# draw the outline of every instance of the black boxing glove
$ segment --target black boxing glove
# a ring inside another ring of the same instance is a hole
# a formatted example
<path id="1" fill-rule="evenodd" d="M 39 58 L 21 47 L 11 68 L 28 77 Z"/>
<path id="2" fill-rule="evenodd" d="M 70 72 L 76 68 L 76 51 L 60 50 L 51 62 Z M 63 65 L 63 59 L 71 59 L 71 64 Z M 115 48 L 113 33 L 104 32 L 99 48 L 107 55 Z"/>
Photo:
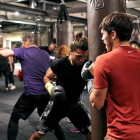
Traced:
<path id="1" fill-rule="evenodd" d="M 85 63 L 82 69 L 81 74 L 82 78 L 83 78 L 87 85 L 87 89 L 89 94 L 92 92 L 93 88 L 93 79 L 94 77 L 89 70 L 89 68 L 93 62 L 89 61 Z"/>
<path id="2" fill-rule="evenodd" d="M 89 66 L 94 62 L 89 61 L 85 63 L 82 69 L 81 74 L 82 77 L 87 84 L 87 80 L 89 79 L 93 79 L 93 76 L 89 70 Z"/>
<path id="3" fill-rule="evenodd" d="M 49 82 L 48 81 L 45 85 L 45 87 L 49 93 L 51 97 L 54 101 L 64 102 L 66 99 L 66 94 L 63 87 L 59 86 L 54 86 Z"/>
<path id="4" fill-rule="evenodd" d="M 53 88 L 52 86 L 51 92 L 51 96 L 54 101 L 57 101 L 62 102 L 66 101 L 66 94 L 64 88 L 60 86 L 54 86 Z"/>

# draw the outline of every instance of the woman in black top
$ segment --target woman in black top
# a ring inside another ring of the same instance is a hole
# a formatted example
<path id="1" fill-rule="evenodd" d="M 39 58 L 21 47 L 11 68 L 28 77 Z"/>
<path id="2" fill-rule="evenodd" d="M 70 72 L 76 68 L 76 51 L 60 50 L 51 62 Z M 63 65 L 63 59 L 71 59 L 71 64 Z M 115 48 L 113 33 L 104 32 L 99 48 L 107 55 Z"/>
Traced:
<path id="1" fill-rule="evenodd" d="M 10 71 L 8 65 L 8 58 L 6 57 L 1 57 L 0 60 L 0 72 L 2 72 L 5 77 L 5 92 L 6 92 L 10 91 L 8 89 L 8 85 L 9 71 Z"/>

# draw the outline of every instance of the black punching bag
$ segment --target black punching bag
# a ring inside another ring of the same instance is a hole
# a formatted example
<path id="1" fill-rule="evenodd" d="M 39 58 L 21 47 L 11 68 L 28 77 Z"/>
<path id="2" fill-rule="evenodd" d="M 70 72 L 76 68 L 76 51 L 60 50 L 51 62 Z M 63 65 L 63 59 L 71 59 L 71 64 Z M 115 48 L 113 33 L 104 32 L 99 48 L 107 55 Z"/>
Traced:
<path id="1" fill-rule="evenodd" d="M 69 48 L 71 42 L 73 38 L 73 27 L 71 23 L 70 18 L 68 14 L 68 12 L 65 5 L 63 4 L 61 4 L 61 5 L 57 21 L 56 26 L 56 39 L 58 47 L 59 47 L 64 44 L 65 46 L 66 44 Z"/>
<path id="2" fill-rule="evenodd" d="M 133 23 L 133 30 L 131 38 L 131 40 L 135 40 L 139 42 L 140 42 L 140 30 L 139 25 L 139 21 L 138 19 L 136 23 Z"/>
<path id="3" fill-rule="evenodd" d="M 39 31 L 37 32 L 36 32 L 37 44 L 38 47 L 41 46 L 41 36 Z"/>
<path id="4" fill-rule="evenodd" d="M 41 37 L 39 29 L 38 22 L 36 22 L 35 31 L 34 30 L 35 38 L 36 38 L 35 42 L 38 47 L 41 46 Z"/>
<path id="5" fill-rule="evenodd" d="M 102 37 L 101 32 L 99 28 L 99 26 L 101 22 L 104 17 L 112 12 L 117 11 L 122 12 L 126 12 L 126 1 L 124 0 L 87 0 L 87 7 L 88 25 L 88 32 L 89 50 L 89 60 L 94 61 L 98 55 L 100 55 L 106 50 L 104 45 L 101 39 Z M 92 127 L 91 125 L 92 133 L 92 140 L 103 140 L 106 134 L 106 116 L 105 107 L 103 108 L 99 111 L 91 107 L 91 119 Z"/>

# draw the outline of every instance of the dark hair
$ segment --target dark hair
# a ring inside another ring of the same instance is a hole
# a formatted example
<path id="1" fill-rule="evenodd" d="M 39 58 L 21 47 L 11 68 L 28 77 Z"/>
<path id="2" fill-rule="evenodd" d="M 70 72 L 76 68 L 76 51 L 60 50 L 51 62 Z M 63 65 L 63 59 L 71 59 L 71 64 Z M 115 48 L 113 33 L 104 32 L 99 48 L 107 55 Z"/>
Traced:
<path id="1" fill-rule="evenodd" d="M 70 47 L 70 48 L 72 52 L 77 50 L 78 49 L 82 50 L 83 51 L 87 51 L 88 49 L 88 38 L 84 36 L 85 37 L 81 37 L 83 36 L 83 32 L 78 32 L 80 33 L 77 33 L 73 42 L 71 42 Z"/>
<path id="2" fill-rule="evenodd" d="M 56 44 L 56 38 L 53 38 L 52 41 L 53 44 Z"/>
<path id="3" fill-rule="evenodd" d="M 109 35 L 113 30 L 116 31 L 118 38 L 119 36 L 120 41 L 128 41 L 130 40 L 133 29 L 133 17 L 125 13 L 118 12 L 114 12 L 110 14 L 105 17 L 101 23 L 99 27 L 108 32 Z"/>

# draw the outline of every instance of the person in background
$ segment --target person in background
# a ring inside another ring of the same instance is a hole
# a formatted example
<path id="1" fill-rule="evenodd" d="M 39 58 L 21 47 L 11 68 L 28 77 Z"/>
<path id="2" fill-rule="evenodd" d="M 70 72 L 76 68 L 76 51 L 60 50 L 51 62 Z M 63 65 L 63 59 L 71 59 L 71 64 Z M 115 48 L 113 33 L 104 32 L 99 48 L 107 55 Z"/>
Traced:
<path id="1" fill-rule="evenodd" d="M 50 45 L 48 46 L 40 46 L 39 48 L 46 51 L 47 53 L 48 51 L 48 55 L 49 53 L 51 60 L 52 58 L 52 62 L 56 57 L 56 51 L 55 51 L 57 46 L 56 42 L 56 38 L 52 38 L 54 39 L 52 40 Z"/>
<path id="2" fill-rule="evenodd" d="M 50 96 L 45 88 L 45 85 L 43 81 L 43 76 L 44 78 L 45 73 L 49 67 L 51 62 L 48 53 L 38 48 L 35 43 L 36 41 L 36 35 L 31 33 L 24 33 L 22 37 L 22 47 L 18 48 L 9 49 L 5 49 L 0 51 L 0 56 L 6 57 L 11 56 L 15 56 L 20 61 L 22 69 L 23 75 L 24 87 L 24 91 L 19 98 L 16 103 L 13 109 L 8 125 L 8 140 L 16 140 L 16 138 L 18 134 L 18 127 L 19 121 L 20 119 L 25 120 L 27 119 L 36 108 L 39 115 L 40 117 L 43 112 L 50 98 Z M 58 123 L 54 129 L 54 133 L 56 137 L 60 140 L 65 140 L 65 136 L 61 128 Z"/>
<path id="3" fill-rule="evenodd" d="M 134 40 L 133 40 L 129 42 L 131 43 L 130 44 L 132 47 L 137 49 L 140 50 L 140 43 L 138 41 Z"/>
<path id="4" fill-rule="evenodd" d="M 3 73 L 3 74 L 5 78 L 5 92 L 9 92 L 8 84 L 9 80 L 9 72 L 13 71 L 12 65 L 10 57 L 0 57 L 0 72 Z M 4 50 L 2 49 L 4 48 L 0 48 L 0 51 Z M 8 67 L 8 63 L 9 61 L 9 65 Z"/>
<path id="5" fill-rule="evenodd" d="M 56 58 L 58 59 L 63 57 L 68 56 L 70 55 L 69 48 L 69 47 L 65 45 L 62 45 L 56 49 Z"/>
<path id="6" fill-rule="evenodd" d="M 90 91 L 89 89 L 90 96 L 89 98 L 92 105 L 95 109 L 100 110 L 104 105 L 106 99 L 107 101 L 106 109 L 107 119 L 107 132 L 105 140 L 139 140 L 140 136 L 140 128 L 139 130 L 140 124 L 140 85 L 139 87 L 140 79 L 140 51 L 130 46 L 130 40 L 133 29 L 133 17 L 125 13 L 117 12 L 113 12 L 105 17 L 102 21 L 100 25 L 102 35 L 102 39 L 105 44 L 107 49 L 109 53 L 104 54 L 97 57 L 94 66 L 93 70 L 94 78 L 94 83 L 88 85 L 88 87 L 94 87 Z"/>
<path id="7" fill-rule="evenodd" d="M 10 68 L 10 62 L 8 61 L 9 70 L 10 70 L 9 72 L 9 80 L 10 86 L 10 90 L 12 90 L 16 89 L 14 77 L 13 72 L 14 74 L 14 63 L 13 56 L 9 56 L 8 58 L 9 58 L 12 64 L 12 69 L 11 71 Z M 4 49 L 9 49 L 9 47 L 4 47 Z"/>

